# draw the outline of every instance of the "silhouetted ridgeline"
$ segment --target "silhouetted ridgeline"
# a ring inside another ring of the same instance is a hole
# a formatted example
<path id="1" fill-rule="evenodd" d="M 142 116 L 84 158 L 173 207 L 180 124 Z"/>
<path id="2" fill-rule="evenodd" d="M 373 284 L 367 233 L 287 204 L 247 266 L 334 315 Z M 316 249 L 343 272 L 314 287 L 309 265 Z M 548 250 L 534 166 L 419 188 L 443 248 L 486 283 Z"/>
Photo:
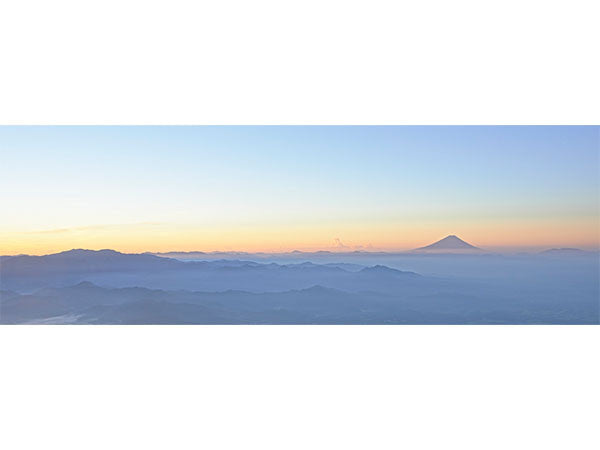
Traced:
<path id="1" fill-rule="evenodd" d="M 110 250 L 74 250 L 46 256 L 16 256 L 0 258 L 0 323 L 160 324 L 381 324 L 598 323 L 598 254 L 571 249 L 554 249 L 538 254 L 504 256 L 476 252 L 468 254 L 441 253 L 401 254 L 360 252 L 340 253 L 238 254 L 204 254 L 207 260 L 185 261 L 150 254 L 125 254 Z"/>
<path id="2" fill-rule="evenodd" d="M 594 323 L 589 304 L 577 304 L 566 314 L 564 310 L 538 302 L 522 302 L 514 299 L 489 298 L 485 300 L 475 296 L 448 292 L 442 294 L 393 296 L 372 292 L 352 293 L 320 286 L 299 290 L 259 294 L 240 291 L 228 291 L 215 293 L 154 290 L 143 288 L 106 289 L 84 282 L 74 286 L 57 289 L 42 289 L 33 294 L 20 295 L 13 292 L 2 295 L 2 323 L 44 323 L 103 324 L 471 324 L 534 323 Z"/>

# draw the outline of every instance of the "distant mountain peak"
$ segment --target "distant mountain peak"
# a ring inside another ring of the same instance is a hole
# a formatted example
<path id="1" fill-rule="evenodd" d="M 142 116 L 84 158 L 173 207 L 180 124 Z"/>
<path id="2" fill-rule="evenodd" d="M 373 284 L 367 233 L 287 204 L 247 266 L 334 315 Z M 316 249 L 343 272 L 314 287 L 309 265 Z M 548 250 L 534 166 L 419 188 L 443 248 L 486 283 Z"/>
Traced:
<path id="1" fill-rule="evenodd" d="M 589 253 L 581 249 L 575 248 L 553 248 L 540 252 L 540 254 L 551 255 L 584 255 Z"/>
<path id="2" fill-rule="evenodd" d="M 95 288 L 100 287 L 89 281 L 82 281 L 77 284 L 71 287 L 80 288 Z"/>
<path id="3" fill-rule="evenodd" d="M 123 253 L 110 249 L 95 250 L 85 249 L 73 249 L 54 254 L 55 255 L 109 255 L 107 254 L 114 255 L 120 255 Z"/>
<path id="4" fill-rule="evenodd" d="M 454 251 L 463 252 L 480 251 L 481 249 L 472 245 L 461 239 L 455 235 L 449 235 L 444 238 L 434 243 L 427 246 L 416 249 L 416 251 L 433 251 L 450 252 Z"/>
<path id="5" fill-rule="evenodd" d="M 375 266 L 371 266 L 363 268 L 360 272 L 365 272 L 363 273 L 369 272 L 376 273 L 374 272 L 383 273 L 396 273 L 401 272 L 401 271 L 382 265 L 373 265 Z"/>
<path id="6" fill-rule="evenodd" d="M 343 292 L 343 291 L 336 289 L 327 287 L 320 285 L 313 285 L 313 286 L 306 288 L 297 290 L 293 290 L 289 292 L 296 292 L 310 294 L 335 294 Z"/>
<path id="7" fill-rule="evenodd" d="M 365 274 L 382 275 L 400 275 L 404 276 L 408 275 L 413 276 L 419 276 L 416 273 L 408 271 L 403 271 L 396 269 L 383 265 L 376 265 L 374 266 L 366 267 L 360 270 L 359 269 L 359 273 Z"/>

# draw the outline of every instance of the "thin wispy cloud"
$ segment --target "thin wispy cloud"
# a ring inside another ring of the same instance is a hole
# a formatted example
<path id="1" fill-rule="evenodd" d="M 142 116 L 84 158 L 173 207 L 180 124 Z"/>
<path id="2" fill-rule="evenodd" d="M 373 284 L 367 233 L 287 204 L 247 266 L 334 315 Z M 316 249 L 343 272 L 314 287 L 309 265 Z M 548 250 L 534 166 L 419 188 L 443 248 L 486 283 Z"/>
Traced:
<path id="1" fill-rule="evenodd" d="M 156 226 L 167 225 L 163 222 L 138 222 L 140 223 L 118 224 L 101 224 L 67 228 L 60 228 L 43 230 L 39 230 L 29 231 L 23 232 L 23 234 L 33 235 L 38 234 L 58 234 L 76 232 L 100 230 L 105 230 L 118 229 L 126 227 L 149 226 Z"/>
<path id="2" fill-rule="evenodd" d="M 334 238 L 334 247 L 337 248 L 348 248 L 345 244 L 344 245 L 340 238 Z"/>

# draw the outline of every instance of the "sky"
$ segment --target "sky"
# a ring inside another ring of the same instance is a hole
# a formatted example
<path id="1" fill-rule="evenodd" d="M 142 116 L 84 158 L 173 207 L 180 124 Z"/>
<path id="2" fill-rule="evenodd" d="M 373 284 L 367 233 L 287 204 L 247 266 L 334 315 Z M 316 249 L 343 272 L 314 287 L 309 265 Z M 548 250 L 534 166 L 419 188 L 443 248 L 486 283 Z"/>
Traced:
<path id="1" fill-rule="evenodd" d="M 179 251 L 401 250 L 424 246 L 452 233 L 477 246 L 492 249 L 532 249 L 552 247 L 599 248 L 600 188 L 599 127 L 363 126 L 238 126 L 175 127 L 149 126 L 92 126 L 86 127 L 4 126 L 0 128 L 0 254 L 45 254 L 76 248 L 110 248 L 124 252 Z"/>

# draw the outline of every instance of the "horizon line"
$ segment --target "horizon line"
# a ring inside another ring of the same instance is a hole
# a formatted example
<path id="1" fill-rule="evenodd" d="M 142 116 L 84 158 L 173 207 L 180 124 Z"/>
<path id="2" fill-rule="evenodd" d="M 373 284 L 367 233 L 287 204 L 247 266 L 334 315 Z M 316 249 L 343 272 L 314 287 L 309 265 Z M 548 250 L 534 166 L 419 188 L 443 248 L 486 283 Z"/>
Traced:
<path id="1" fill-rule="evenodd" d="M 138 255 L 148 254 L 152 255 L 187 254 L 200 254 L 209 255 L 230 254 L 253 255 L 278 255 L 301 254 L 314 254 L 318 253 L 339 254 L 339 255 L 360 253 L 365 254 L 397 254 L 402 253 L 406 254 L 429 255 L 437 254 L 438 255 L 446 254 L 461 255 L 485 255 L 502 253 L 502 251 L 493 251 L 483 248 L 477 248 L 468 250 L 425 251 L 420 248 L 406 249 L 389 249 L 385 250 L 369 249 L 339 249 L 337 252 L 335 249 L 323 250 L 302 250 L 254 251 L 232 250 L 203 251 L 199 250 L 145 251 L 137 252 L 123 251 L 110 248 L 72 248 L 48 253 L 38 254 L 27 253 L 5 254 L 0 253 L 1 257 L 28 256 L 46 256 L 53 255 L 75 251 L 86 251 L 95 252 L 110 251 L 121 254 Z M 494 246 L 495 249 L 505 249 L 505 253 L 528 253 L 535 254 L 551 250 L 573 250 L 585 252 L 600 252 L 600 247 L 589 248 L 585 247 L 545 246 L 518 247 L 516 246 Z"/>

